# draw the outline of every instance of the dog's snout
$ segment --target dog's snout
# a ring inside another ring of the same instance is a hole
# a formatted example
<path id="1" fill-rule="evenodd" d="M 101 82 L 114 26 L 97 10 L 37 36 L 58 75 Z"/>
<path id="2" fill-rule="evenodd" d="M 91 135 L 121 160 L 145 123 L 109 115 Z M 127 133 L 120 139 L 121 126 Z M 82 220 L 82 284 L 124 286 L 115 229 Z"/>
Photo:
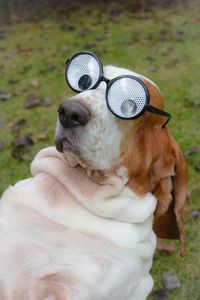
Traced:
<path id="1" fill-rule="evenodd" d="M 68 128 L 76 126 L 85 126 L 88 122 L 90 118 L 90 114 L 91 115 L 89 110 L 85 105 L 80 102 L 76 100 L 70 99 L 61 104 L 58 109 L 59 118 L 60 122 L 64 128 Z"/>

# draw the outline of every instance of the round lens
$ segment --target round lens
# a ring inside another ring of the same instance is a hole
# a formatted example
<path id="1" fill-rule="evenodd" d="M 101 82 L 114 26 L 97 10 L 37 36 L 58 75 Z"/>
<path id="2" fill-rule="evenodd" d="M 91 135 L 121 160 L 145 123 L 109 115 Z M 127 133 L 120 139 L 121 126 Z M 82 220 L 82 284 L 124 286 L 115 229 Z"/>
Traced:
<path id="1" fill-rule="evenodd" d="M 109 88 L 107 92 L 107 98 L 108 106 L 111 111 L 112 112 L 119 117 L 128 119 L 132 118 L 136 118 L 141 113 L 145 106 L 148 101 L 148 90 L 144 86 L 140 79 L 136 78 L 133 76 L 129 76 L 125 76 L 114 79 Z"/>
<path id="2" fill-rule="evenodd" d="M 73 57 L 72 58 L 67 65 L 66 70 L 66 79 L 70 87 L 74 90 L 78 92 L 84 91 L 90 89 L 92 89 L 98 82 L 102 74 L 102 66 L 100 62 L 97 57 L 92 54 L 83 52 L 78 54 Z"/>
<path id="3" fill-rule="evenodd" d="M 78 85 L 81 90 L 86 90 L 90 88 L 88 87 L 90 87 L 92 83 L 92 79 L 91 79 L 90 75 L 84 74 L 86 75 L 81 76 L 81 77 L 78 82 Z"/>

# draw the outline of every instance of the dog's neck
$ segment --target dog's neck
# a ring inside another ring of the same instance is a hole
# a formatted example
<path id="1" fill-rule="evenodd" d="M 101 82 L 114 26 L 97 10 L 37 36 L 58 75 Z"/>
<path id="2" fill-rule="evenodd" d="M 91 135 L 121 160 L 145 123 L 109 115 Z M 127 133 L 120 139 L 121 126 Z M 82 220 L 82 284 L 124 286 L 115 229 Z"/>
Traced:
<path id="1" fill-rule="evenodd" d="M 156 198 L 150 193 L 149 193 L 142 197 L 138 196 L 126 186 L 127 178 L 114 174 L 108 178 L 101 184 L 97 183 L 88 176 L 86 170 L 79 166 L 75 168 L 69 167 L 62 155 L 54 147 L 50 147 L 43 150 L 38 154 L 32 164 L 31 169 L 32 173 L 34 176 L 40 173 L 46 173 L 54 177 L 63 184 L 75 199 L 93 213 L 104 218 L 111 218 L 121 222 L 136 223 L 144 222 L 151 216 L 152 216 L 156 206 Z"/>

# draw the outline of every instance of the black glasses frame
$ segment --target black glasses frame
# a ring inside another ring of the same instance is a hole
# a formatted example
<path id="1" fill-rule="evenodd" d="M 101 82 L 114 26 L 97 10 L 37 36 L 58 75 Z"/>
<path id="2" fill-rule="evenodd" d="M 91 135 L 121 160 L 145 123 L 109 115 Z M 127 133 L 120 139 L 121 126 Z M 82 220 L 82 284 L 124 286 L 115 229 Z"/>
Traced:
<path id="1" fill-rule="evenodd" d="M 80 55 L 84 55 L 85 54 L 90 55 L 95 58 L 99 66 L 99 77 L 95 85 L 88 89 L 86 90 L 92 90 L 97 88 L 99 84 L 103 81 L 107 84 L 106 93 L 106 102 L 109 109 L 116 117 L 126 120 L 131 120 L 139 118 L 145 111 L 147 111 L 151 113 L 158 114 L 168 118 L 164 124 L 162 125 L 162 129 L 165 127 L 171 118 L 171 114 L 168 113 L 155 107 L 150 104 L 150 96 L 149 91 L 147 87 L 143 81 L 139 78 L 135 76 L 131 75 L 124 75 L 118 76 L 111 80 L 107 78 L 103 75 L 103 66 L 101 62 L 98 57 L 94 54 L 88 51 L 82 51 L 72 56 L 72 58 L 71 59 L 67 59 L 66 63 L 65 76 L 66 81 L 68 85 L 74 92 L 79 93 L 84 91 L 77 90 L 72 87 L 69 82 L 67 74 L 68 68 L 70 64 L 74 58 Z M 122 117 L 117 115 L 112 109 L 109 104 L 108 97 L 108 93 L 110 88 L 114 82 L 123 78 L 131 78 L 137 81 L 143 86 L 146 96 L 146 102 L 141 112 L 135 116 L 128 118 Z"/>

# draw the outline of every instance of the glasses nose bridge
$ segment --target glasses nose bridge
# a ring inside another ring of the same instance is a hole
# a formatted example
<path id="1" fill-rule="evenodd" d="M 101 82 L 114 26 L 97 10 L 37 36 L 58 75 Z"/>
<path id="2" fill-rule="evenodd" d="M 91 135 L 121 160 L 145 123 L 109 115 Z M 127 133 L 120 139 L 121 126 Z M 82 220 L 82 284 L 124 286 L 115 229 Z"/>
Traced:
<path id="1" fill-rule="evenodd" d="M 101 81 L 104 81 L 108 86 L 108 84 L 110 81 L 110 79 L 106 78 L 103 74 Z"/>
<path id="2" fill-rule="evenodd" d="M 105 82 L 107 87 L 106 86 L 106 90 L 108 90 L 109 84 L 111 80 L 107 78 L 102 74 L 99 79 L 97 83 L 93 88 L 89 89 L 90 90 L 96 89 L 102 82 Z"/>

